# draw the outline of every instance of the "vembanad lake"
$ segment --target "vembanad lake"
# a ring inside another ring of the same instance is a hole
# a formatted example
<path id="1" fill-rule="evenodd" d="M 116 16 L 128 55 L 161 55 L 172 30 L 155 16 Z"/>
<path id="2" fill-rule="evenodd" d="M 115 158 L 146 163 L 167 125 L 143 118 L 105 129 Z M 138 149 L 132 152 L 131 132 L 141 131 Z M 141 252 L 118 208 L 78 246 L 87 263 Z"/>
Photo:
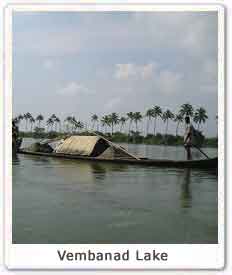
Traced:
<path id="1" fill-rule="evenodd" d="M 156 244 L 175 243 L 218 243 L 218 220 L 217 201 L 218 181 L 216 173 L 204 170 L 167 168 L 136 166 L 124 164 L 96 163 L 75 160 L 65 160 L 43 157 L 24 155 L 18 155 L 13 161 L 13 237 L 13 243 L 31 243 L 42 244 L 63 243 L 67 244 L 90 243 L 152 243 Z M 164 146 L 123 144 L 123 146 L 131 152 L 146 157 L 162 159 L 185 159 L 185 152 L 183 147 L 174 147 Z M 203 148 L 212 157 L 217 155 L 217 149 L 211 148 Z M 202 158 L 201 154 L 194 150 L 194 158 Z M 31 138 L 23 143 L 32 143 Z"/>

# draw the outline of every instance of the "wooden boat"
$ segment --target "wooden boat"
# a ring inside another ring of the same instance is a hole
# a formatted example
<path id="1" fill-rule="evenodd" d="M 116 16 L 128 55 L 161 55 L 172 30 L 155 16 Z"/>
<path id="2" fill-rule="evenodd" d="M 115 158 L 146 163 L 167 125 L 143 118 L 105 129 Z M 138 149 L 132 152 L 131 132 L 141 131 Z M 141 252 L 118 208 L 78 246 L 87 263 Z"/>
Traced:
<path id="1" fill-rule="evenodd" d="M 182 160 L 181 161 L 169 160 L 150 159 L 144 158 L 137 159 L 115 158 L 116 159 L 108 158 L 94 157 L 82 156 L 67 154 L 55 153 L 33 152 L 25 150 L 20 150 L 19 153 L 21 154 L 39 156 L 68 159 L 77 160 L 89 161 L 96 162 L 103 162 L 120 163 L 151 166 L 164 167 L 188 168 L 209 169 L 217 169 L 218 165 L 218 158 L 195 160 L 186 161 Z"/>
<path id="2" fill-rule="evenodd" d="M 19 153 L 28 155 L 43 156 L 57 158 L 83 160 L 83 161 L 102 162 L 121 163 L 130 164 L 163 167 L 193 168 L 208 169 L 217 169 L 218 165 L 218 158 L 207 159 L 186 161 L 184 160 L 165 160 L 155 159 L 141 158 L 130 153 L 126 149 L 119 145 L 113 143 L 105 138 L 101 136 L 71 136 L 62 141 L 58 140 L 58 146 L 57 143 L 54 150 L 49 145 L 51 145 L 53 141 L 46 142 L 36 143 L 29 147 L 19 150 Z"/>

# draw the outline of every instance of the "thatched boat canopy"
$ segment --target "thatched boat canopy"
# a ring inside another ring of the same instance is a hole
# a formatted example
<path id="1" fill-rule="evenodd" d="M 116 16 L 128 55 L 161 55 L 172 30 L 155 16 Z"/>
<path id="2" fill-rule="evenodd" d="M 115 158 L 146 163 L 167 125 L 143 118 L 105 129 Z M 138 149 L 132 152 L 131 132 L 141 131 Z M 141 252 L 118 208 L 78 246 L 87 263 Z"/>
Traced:
<path id="1" fill-rule="evenodd" d="M 55 149 L 56 153 L 69 154 L 73 154 L 83 156 L 95 156 L 105 151 L 109 146 L 106 141 L 97 136 L 72 136 L 67 138 Z"/>
<path id="2" fill-rule="evenodd" d="M 99 136 L 72 136 L 67 138 L 62 142 L 62 143 L 55 148 L 55 152 L 59 154 L 70 154 L 75 155 L 92 157 L 111 158 L 136 158 L 128 152 L 123 148 L 122 147 L 112 143 L 103 137 Z"/>

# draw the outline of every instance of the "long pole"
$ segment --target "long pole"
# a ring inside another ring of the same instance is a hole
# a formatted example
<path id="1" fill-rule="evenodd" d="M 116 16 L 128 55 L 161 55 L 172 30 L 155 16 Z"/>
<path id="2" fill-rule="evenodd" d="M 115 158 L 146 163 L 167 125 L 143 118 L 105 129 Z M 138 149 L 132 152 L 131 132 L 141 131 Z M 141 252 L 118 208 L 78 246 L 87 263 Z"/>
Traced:
<path id="1" fill-rule="evenodd" d="M 198 147 L 195 145 L 191 145 L 200 151 L 207 159 L 209 159 L 211 158 Z"/>

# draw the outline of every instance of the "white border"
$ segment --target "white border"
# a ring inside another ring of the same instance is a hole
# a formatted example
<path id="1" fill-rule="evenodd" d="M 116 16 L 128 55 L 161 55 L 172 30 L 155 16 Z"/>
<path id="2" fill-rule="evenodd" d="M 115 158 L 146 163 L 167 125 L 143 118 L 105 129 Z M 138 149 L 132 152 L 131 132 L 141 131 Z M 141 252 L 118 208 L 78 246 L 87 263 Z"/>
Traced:
<path id="1" fill-rule="evenodd" d="M 4 166 L 5 218 L 5 264 L 10 269 L 58 269 L 160 269 L 224 269 L 224 173 L 224 98 L 225 94 L 224 73 L 224 7 L 219 5 L 169 5 L 147 4 L 138 3 L 134 4 L 118 4 L 113 3 L 107 4 L 104 3 L 96 5 L 96 1 L 80 1 L 79 4 L 26 4 L 13 4 L 5 7 L 5 39 L 4 43 L 5 55 L 4 117 L 5 126 L 4 139 L 5 149 L 4 156 L 5 162 Z M 109 11 L 193 11 L 218 11 L 218 117 L 219 146 L 218 155 L 219 159 L 218 176 L 218 244 L 212 245 L 204 244 L 200 245 L 190 244 L 176 244 L 154 245 L 156 244 L 136 245 L 119 244 L 105 245 L 88 244 L 82 245 L 45 245 L 26 245 L 12 244 L 12 168 L 11 128 L 12 108 L 12 11 L 24 12 L 28 11 L 90 11 L 94 12 Z M 97 251 L 123 251 L 127 248 L 130 248 L 131 261 L 125 262 L 86 262 L 82 263 L 68 262 L 59 262 L 57 255 L 57 249 L 67 249 L 70 251 L 79 251 L 91 249 Z M 168 252 L 170 259 L 166 262 L 139 262 L 134 260 L 133 256 L 136 249 L 143 251 L 153 249 Z"/>

